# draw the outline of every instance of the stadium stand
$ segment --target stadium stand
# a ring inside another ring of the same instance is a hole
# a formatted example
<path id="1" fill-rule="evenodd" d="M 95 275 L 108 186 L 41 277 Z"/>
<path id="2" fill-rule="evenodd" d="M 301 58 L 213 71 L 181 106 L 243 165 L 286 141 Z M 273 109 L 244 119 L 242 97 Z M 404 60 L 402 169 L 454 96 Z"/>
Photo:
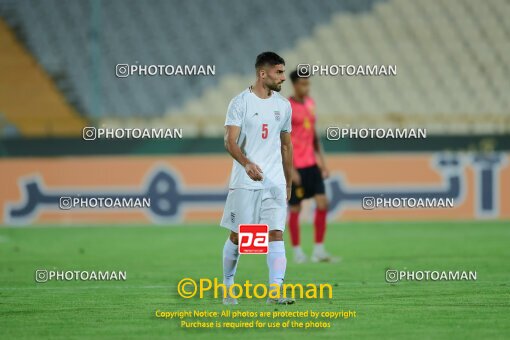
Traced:
<path id="1" fill-rule="evenodd" d="M 292 50 L 283 52 L 289 65 L 304 63 L 339 64 L 395 64 L 398 68 L 398 77 L 345 77 L 341 78 L 315 77 L 313 93 L 321 116 L 320 124 L 323 128 L 341 123 L 357 126 L 403 126 L 426 127 L 434 133 L 498 133 L 510 130 L 509 93 L 510 83 L 505 81 L 509 75 L 510 61 L 504 56 L 510 53 L 510 33 L 501 13 L 510 13 L 510 6 L 505 1 L 431 1 L 420 0 L 411 2 L 405 1 L 392 1 L 377 3 L 372 11 L 355 15 L 341 12 L 335 14 L 331 22 L 317 26 L 311 37 L 300 40 Z M 230 77 L 200 99 L 190 102 L 179 111 L 168 111 L 168 124 L 176 121 L 174 117 L 192 117 L 208 112 L 220 112 L 217 123 L 208 125 L 211 134 L 220 133 L 225 102 L 218 102 L 223 98 L 230 98 L 252 80 L 252 75 L 242 77 Z M 409 17 L 418 18 L 408 22 Z"/>
<path id="2" fill-rule="evenodd" d="M 73 136 L 80 134 L 85 121 L 66 101 L 65 97 L 56 89 L 53 82 L 18 41 L 4 22 L 0 19 L 0 44 L 2 48 L 0 55 L 0 73 L 4 81 L 0 82 L 0 135 L 6 137 L 13 137 L 20 135 L 27 137 L 50 136 Z"/>
<path id="3" fill-rule="evenodd" d="M 156 0 L 149 3 L 131 0 L 91 1 L 87 2 L 48 0 L 0 0 L 1 12 L 9 11 L 9 24 L 45 70 L 55 79 L 57 85 L 74 107 L 86 117 L 106 126 L 179 126 L 187 131 L 186 135 L 220 135 L 228 101 L 252 81 L 254 56 L 263 50 L 275 50 L 285 57 L 289 69 L 300 63 L 341 64 L 374 64 L 397 65 L 397 77 L 314 77 L 313 94 L 317 103 L 321 127 L 348 122 L 351 126 L 406 127 L 426 127 L 433 133 L 498 133 L 510 130 L 510 81 L 510 25 L 506 19 L 510 14 L 510 3 L 504 0 L 425 0 L 407 1 L 403 0 L 291 1 L 259 1 L 253 2 L 223 1 L 221 5 L 205 0 L 183 2 Z M 120 79 L 115 77 L 115 65 L 120 63 L 137 64 L 216 64 L 216 75 L 198 77 L 131 77 Z M 266 12 L 262 23 L 255 13 Z M 269 34 L 255 34 L 261 28 Z"/>

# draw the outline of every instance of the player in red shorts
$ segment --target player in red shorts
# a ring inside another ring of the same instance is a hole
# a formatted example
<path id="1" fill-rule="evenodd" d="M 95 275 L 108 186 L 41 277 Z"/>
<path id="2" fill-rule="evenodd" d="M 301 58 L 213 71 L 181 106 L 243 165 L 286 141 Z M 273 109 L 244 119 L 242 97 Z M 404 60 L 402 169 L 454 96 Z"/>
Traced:
<path id="1" fill-rule="evenodd" d="M 314 197 L 316 205 L 314 224 L 314 236 L 315 244 L 311 259 L 315 262 L 326 262 L 334 260 L 326 251 L 324 247 L 324 240 L 326 228 L 326 218 L 328 206 L 328 202 L 325 192 L 324 179 L 328 177 L 329 173 L 324 160 L 321 144 L 315 129 L 315 102 L 309 95 L 310 81 L 307 77 L 301 77 L 294 70 L 290 75 L 294 90 L 294 94 L 289 99 L 292 109 L 292 127 L 291 138 L 294 150 L 294 166 L 292 180 L 293 182 L 291 196 L 289 203 L 290 207 L 289 227 L 291 240 L 294 251 L 294 262 L 299 263 L 307 262 L 307 258 L 300 245 L 300 237 L 299 216 L 301 209 L 301 200 Z"/>

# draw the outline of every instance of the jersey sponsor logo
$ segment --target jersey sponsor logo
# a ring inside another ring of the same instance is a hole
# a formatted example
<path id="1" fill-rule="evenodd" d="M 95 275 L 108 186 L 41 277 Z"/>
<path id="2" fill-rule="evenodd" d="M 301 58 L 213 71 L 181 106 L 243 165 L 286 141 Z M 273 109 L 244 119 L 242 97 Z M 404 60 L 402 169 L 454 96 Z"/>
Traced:
<path id="1" fill-rule="evenodd" d="M 240 224 L 239 227 L 239 254 L 267 254 L 268 250 L 268 233 L 269 229 L 267 224 Z"/>
<path id="2" fill-rule="evenodd" d="M 280 121 L 280 112 L 278 111 L 274 111 L 275 120 L 278 121 Z"/>

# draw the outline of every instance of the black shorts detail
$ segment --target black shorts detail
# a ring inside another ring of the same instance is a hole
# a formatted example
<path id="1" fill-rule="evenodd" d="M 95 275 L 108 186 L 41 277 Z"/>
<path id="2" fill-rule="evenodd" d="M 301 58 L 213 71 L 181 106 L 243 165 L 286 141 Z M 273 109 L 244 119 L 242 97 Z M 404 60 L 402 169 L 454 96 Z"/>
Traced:
<path id="1" fill-rule="evenodd" d="M 291 198 L 289 201 L 289 205 L 295 205 L 300 203 L 304 199 L 310 198 L 317 194 L 324 194 L 325 192 L 324 180 L 323 180 L 320 169 L 317 165 L 314 165 L 309 167 L 297 169 L 298 173 L 300 174 L 301 180 L 301 186 L 292 185 Z"/>

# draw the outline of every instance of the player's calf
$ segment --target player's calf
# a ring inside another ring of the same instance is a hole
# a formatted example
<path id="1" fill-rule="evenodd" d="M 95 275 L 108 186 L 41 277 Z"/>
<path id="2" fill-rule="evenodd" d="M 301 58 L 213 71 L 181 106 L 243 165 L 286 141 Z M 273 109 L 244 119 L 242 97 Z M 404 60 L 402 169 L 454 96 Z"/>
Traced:
<path id="1" fill-rule="evenodd" d="M 223 284 L 228 288 L 234 284 L 234 279 L 239 259 L 238 242 L 238 234 L 232 231 L 230 235 L 226 241 L 224 245 L 223 252 Z M 225 296 L 223 300 L 223 304 L 237 304 L 237 299 L 233 298 L 230 296 Z"/>

